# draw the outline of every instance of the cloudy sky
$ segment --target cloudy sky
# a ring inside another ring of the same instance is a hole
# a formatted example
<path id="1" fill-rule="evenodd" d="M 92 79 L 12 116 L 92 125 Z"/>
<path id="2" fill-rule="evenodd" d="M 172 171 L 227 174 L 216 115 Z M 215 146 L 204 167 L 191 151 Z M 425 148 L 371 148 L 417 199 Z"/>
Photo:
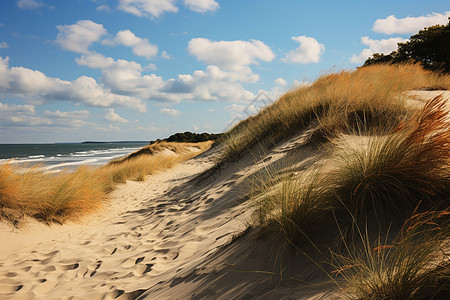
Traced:
<path id="1" fill-rule="evenodd" d="M 220 0 L 0 0 L 0 143 L 69 142 L 88 140 L 148 140 L 165 137 L 179 131 L 222 132 L 233 121 L 255 112 L 261 105 L 275 99 L 286 90 L 312 81 L 325 72 L 353 69 L 374 52 L 388 53 L 396 48 L 396 43 L 404 41 L 422 28 L 436 24 L 446 24 L 450 13 L 449 1 L 421 0 L 380 1 Z"/>

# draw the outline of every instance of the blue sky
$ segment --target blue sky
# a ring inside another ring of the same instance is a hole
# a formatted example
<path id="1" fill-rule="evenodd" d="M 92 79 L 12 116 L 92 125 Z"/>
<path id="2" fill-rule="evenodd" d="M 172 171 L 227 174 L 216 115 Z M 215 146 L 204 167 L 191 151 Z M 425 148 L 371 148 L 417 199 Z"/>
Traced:
<path id="1" fill-rule="evenodd" d="M 1 0 L 0 5 L 0 143 L 73 142 L 88 140 L 112 141 L 117 140 L 149 140 L 166 137 L 176 132 L 190 131 L 201 132 L 221 132 L 234 121 L 253 113 L 268 99 L 274 100 L 287 90 L 312 81 L 325 72 L 354 69 L 374 52 L 388 53 L 396 49 L 396 44 L 406 40 L 420 29 L 436 24 L 446 24 L 450 13 L 449 1 L 349 1 L 183 0 Z"/>

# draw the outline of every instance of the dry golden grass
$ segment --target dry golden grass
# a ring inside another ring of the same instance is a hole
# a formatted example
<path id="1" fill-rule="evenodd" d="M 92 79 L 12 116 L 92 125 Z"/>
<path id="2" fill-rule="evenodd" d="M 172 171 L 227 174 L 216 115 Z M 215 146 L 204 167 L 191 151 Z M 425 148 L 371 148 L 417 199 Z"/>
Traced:
<path id="1" fill-rule="evenodd" d="M 81 167 L 72 173 L 63 172 L 57 175 L 44 173 L 39 167 L 27 168 L 20 168 L 5 164 L 0 167 L 0 205 L 1 217 L 11 222 L 17 226 L 23 217 L 27 215 L 47 223 L 61 223 L 68 220 L 74 221 L 79 219 L 80 217 L 101 207 L 106 196 L 105 179 L 96 174 L 95 170 L 85 167 Z"/>
<path id="2" fill-rule="evenodd" d="M 360 126 L 367 126 L 388 132 L 409 113 L 405 105 L 405 97 L 402 93 L 409 90 L 418 89 L 450 88 L 450 76 L 439 75 L 425 70 L 418 64 L 405 64 L 403 65 L 378 65 L 361 68 L 352 72 L 344 71 L 322 76 L 310 86 L 289 91 L 272 105 L 262 110 L 259 114 L 240 123 L 225 134 L 225 142 L 227 146 L 223 160 L 238 158 L 243 151 L 269 138 L 275 142 L 299 132 L 309 126 L 316 124 L 319 135 L 331 135 L 337 132 L 365 129 Z"/>
<path id="3" fill-rule="evenodd" d="M 254 143 L 292 134 L 300 128 L 318 128 L 327 134 L 330 142 L 322 153 L 327 159 L 327 167 L 320 170 L 310 168 L 300 172 L 275 173 L 267 172 L 264 178 L 258 178 L 252 196 L 256 204 L 257 225 L 285 238 L 299 250 L 304 246 L 305 237 L 314 244 L 317 240 L 326 241 L 325 249 L 336 247 L 335 238 L 341 237 L 347 251 L 339 257 L 335 272 L 344 277 L 348 297 L 358 299 L 418 299 L 440 297 L 449 291 L 449 257 L 440 255 L 445 244 L 449 242 L 448 205 L 450 190 L 450 120 L 447 100 L 440 96 L 430 100 L 419 110 L 411 111 L 405 105 L 404 91 L 446 83 L 450 77 L 438 76 L 423 70 L 417 65 L 400 66 L 379 66 L 323 76 L 310 87 L 290 92 L 258 115 L 241 123 L 229 133 L 229 157 L 239 157 L 239 153 Z M 326 226 L 328 236 L 315 236 L 314 228 Z M 393 235 L 403 220 L 405 224 L 393 241 L 388 242 L 387 236 Z M 369 233 L 377 235 L 379 243 L 374 246 Z M 411 219 L 405 220 L 420 203 L 421 211 L 415 210 Z M 321 252 L 327 250 L 315 248 Z"/>
<path id="4" fill-rule="evenodd" d="M 421 201 L 429 206 L 434 207 L 443 203 L 450 193 L 450 119 L 445 106 L 446 99 L 439 96 L 430 101 L 419 111 L 407 121 L 402 123 L 390 134 L 384 137 L 376 137 L 370 138 L 367 147 L 357 147 L 350 145 L 332 145 L 333 158 L 336 163 L 336 169 L 332 175 L 338 198 L 357 215 L 370 209 L 383 208 L 395 208 L 400 212 L 413 208 Z"/>
<path id="5" fill-rule="evenodd" d="M 294 241 L 298 235 L 329 221 L 334 222 L 331 210 L 338 212 L 350 212 L 352 216 L 360 220 L 366 220 L 369 214 L 381 215 L 388 224 L 394 218 L 399 218 L 408 214 L 420 201 L 423 207 L 434 208 L 445 206 L 450 194 L 450 119 L 445 108 L 445 99 L 439 96 L 429 101 L 420 111 L 401 124 L 389 134 L 382 136 L 355 136 L 351 138 L 333 140 L 327 148 L 328 161 L 326 171 L 311 169 L 282 176 L 269 170 L 255 182 L 252 195 L 255 200 L 260 224 L 264 226 L 269 223 L 276 224 L 276 230 L 283 232 L 288 239 Z M 385 215 L 388 210 L 390 215 Z"/>
<path id="6" fill-rule="evenodd" d="M 153 147 L 154 151 L 150 154 L 145 152 L 125 158 L 120 161 L 95 169 L 83 166 L 72 172 L 62 172 L 55 174 L 45 173 L 40 166 L 36 166 L 27 168 L 14 166 L 7 164 L 0 165 L 0 219 L 8 221 L 18 227 L 25 216 L 32 217 L 46 223 L 63 223 L 67 221 L 77 221 L 87 214 L 97 210 L 107 201 L 107 194 L 113 190 L 118 183 L 122 183 L 128 180 L 144 180 L 145 176 L 171 167 L 178 163 L 185 161 L 211 148 L 212 142 L 204 142 L 202 143 L 166 143 Z M 157 153 L 166 150 L 173 151 L 173 155 L 159 155 Z M 193 147 L 199 151 L 192 151 Z"/>
<path id="7" fill-rule="evenodd" d="M 372 299 L 376 300 L 389 299 L 448 299 L 450 284 L 449 280 L 450 270 L 450 260 L 448 254 L 448 240 L 450 233 L 448 218 L 450 213 L 448 209 L 441 211 L 428 211 L 420 213 L 413 213 L 412 217 L 406 220 L 399 232 L 391 242 L 383 241 L 379 236 L 375 243 L 371 243 L 368 231 L 360 231 L 360 244 L 348 244 L 345 240 L 346 254 L 334 254 L 335 271 L 333 272 L 342 282 L 341 286 L 348 297 L 352 299 Z"/>

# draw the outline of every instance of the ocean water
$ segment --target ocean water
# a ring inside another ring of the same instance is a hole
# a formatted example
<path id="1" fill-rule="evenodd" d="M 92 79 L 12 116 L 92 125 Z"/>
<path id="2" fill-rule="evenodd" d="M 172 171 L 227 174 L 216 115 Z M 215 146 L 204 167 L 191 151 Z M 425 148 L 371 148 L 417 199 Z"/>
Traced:
<path id="1" fill-rule="evenodd" d="M 124 156 L 141 148 L 149 144 L 146 142 L 126 142 L 122 143 L 77 143 L 33 144 L 0 144 L 0 164 L 7 162 L 11 164 L 20 164 L 27 167 L 39 164 L 45 170 L 49 172 L 55 172 L 66 169 L 70 171 L 75 169 L 81 165 L 100 166 L 109 162 L 110 160 Z"/>

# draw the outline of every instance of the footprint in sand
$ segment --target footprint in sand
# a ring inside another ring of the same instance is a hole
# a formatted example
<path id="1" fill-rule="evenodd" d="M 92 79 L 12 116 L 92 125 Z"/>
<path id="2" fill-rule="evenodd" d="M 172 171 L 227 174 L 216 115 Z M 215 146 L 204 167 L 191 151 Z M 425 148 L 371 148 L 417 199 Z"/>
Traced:
<path id="1" fill-rule="evenodd" d="M 135 267 L 137 268 L 133 271 L 133 275 L 138 276 L 142 276 L 151 271 L 152 268 L 154 264 L 142 264 Z"/>
<path id="2" fill-rule="evenodd" d="M 3 294 L 7 294 L 15 292 L 20 290 L 21 288 L 22 290 L 23 285 L 19 284 L 21 283 L 17 281 L 12 279 L 2 279 L 2 281 L 0 284 L 0 295 Z"/>
<path id="3" fill-rule="evenodd" d="M 56 268 L 57 269 L 60 271 L 67 271 L 77 269 L 79 267 L 79 263 L 72 263 L 74 264 L 57 265 Z"/>

